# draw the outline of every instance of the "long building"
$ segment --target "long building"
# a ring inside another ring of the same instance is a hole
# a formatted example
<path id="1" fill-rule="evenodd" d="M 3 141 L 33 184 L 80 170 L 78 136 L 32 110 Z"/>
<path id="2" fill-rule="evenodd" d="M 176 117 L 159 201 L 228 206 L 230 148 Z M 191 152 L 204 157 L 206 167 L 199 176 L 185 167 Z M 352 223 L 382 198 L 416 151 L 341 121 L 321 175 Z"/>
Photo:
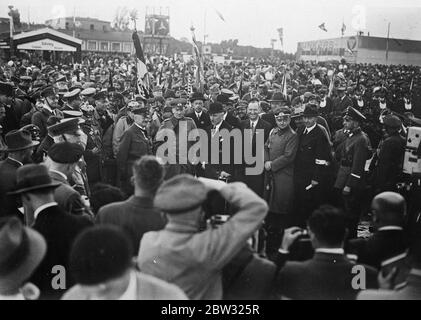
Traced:
<path id="1" fill-rule="evenodd" d="M 412 65 L 421 66 L 421 41 L 375 37 L 369 36 L 359 35 L 355 36 L 302 42 L 298 42 L 297 53 L 297 59 L 305 61 L 339 61 L 343 58 L 347 61 L 353 63 L 386 64 L 384 65 Z"/>

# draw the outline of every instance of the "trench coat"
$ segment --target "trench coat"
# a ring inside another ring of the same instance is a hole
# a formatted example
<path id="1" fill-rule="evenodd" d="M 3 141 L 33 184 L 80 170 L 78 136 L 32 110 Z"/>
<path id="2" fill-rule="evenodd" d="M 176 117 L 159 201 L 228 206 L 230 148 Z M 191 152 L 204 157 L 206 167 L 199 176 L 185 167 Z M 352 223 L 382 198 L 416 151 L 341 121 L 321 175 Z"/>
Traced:
<path id="1" fill-rule="evenodd" d="M 273 190 L 269 193 L 270 195 L 267 199 L 270 211 L 276 213 L 283 214 L 287 214 L 291 212 L 292 203 L 294 192 L 294 161 L 298 146 L 298 135 L 290 126 L 284 130 L 275 127 L 270 133 L 267 141 L 265 145 L 265 163 L 272 160 L 271 171 L 265 171 L 265 189 L 269 184 Z M 272 179 L 272 183 L 270 183 L 270 179 Z"/>

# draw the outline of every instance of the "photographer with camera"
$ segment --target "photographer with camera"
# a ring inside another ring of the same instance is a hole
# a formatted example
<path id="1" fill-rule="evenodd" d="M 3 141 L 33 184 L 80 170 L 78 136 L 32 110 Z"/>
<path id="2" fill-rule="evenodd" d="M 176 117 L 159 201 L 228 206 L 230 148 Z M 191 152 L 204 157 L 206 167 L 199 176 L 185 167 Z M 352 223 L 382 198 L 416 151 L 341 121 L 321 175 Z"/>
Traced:
<path id="1" fill-rule="evenodd" d="M 163 183 L 156 193 L 154 204 L 156 208 L 167 214 L 168 222 L 163 230 L 145 233 L 141 241 L 138 257 L 138 265 L 142 272 L 152 275 L 178 286 L 186 293 L 189 298 L 197 300 L 222 299 L 223 292 L 221 277 L 222 270 L 240 251 L 246 244 L 247 240 L 258 230 L 268 211 L 266 202 L 260 198 L 243 183 L 236 183 L 226 184 L 220 181 L 205 179 L 197 179 L 192 176 L 184 174 L 176 176 Z M 216 228 L 212 227 L 204 228 L 206 221 L 206 213 L 205 208 L 209 206 L 209 192 L 217 190 L 228 203 L 237 208 L 235 214 L 226 222 Z"/>
<path id="2" fill-rule="evenodd" d="M 308 231 L 297 227 L 293 227 L 285 230 L 281 248 L 276 262 L 279 270 L 276 281 L 276 295 L 283 298 L 303 300 L 344 300 L 355 299 L 359 291 L 353 288 L 353 278 L 357 275 L 352 271 L 355 264 L 346 257 L 343 247 L 347 232 L 346 216 L 337 208 L 326 205 L 320 207 L 314 211 L 308 221 Z M 290 254 L 289 250 L 296 240 L 308 236 L 316 253 L 311 259 L 301 262 L 290 261 L 286 262 L 289 258 Z M 361 265 L 365 270 L 365 280 L 366 288 L 377 288 L 377 271 L 372 267 Z"/>

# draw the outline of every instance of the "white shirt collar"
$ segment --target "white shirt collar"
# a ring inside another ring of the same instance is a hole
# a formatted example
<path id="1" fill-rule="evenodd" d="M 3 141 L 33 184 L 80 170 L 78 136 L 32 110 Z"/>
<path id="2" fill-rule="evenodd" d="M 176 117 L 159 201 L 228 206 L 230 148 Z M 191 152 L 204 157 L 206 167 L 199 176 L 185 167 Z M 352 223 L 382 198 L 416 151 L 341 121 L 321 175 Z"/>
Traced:
<path id="1" fill-rule="evenodd" d="M 214 131 L 219 131 L 219 129 L 222 123 L 222 121 L 217 125 L 215 127 L 216 130 Z"/>
<path id="2" fill-rule="evenodd" d="M 305 130 L 305 132 L 306 130 L 308 134 L 309 133 L 316 127 L 317 123 L 312 126 L 313 127 L 307 128 L 306 126 Z"/>
<path id="3" fill-rule="evenodd" d="M 339 254 L 343 255 L 344 253 L 344 249 L 342 248 L 318 248 L 314 251 L 317 253 L 337 254 Z"/>
<path id="4" fill-rule="evenodd" d="M 255 128 L 257 124 L 259 119 L 258 119 L 254 121 L 250 120 L 250 124 L 253 124 Z"/>
<path id="5" fill-rule="evenodd" d="M 379 227 L 378 231 L 383 231 L 398 230 L 402 231 L 403 229 L 402 227 L 398 226 L 385 226 L 380 228 Z"/>
<path id="6" fill-rule="evenodd" d="M 228 112 L 226 112 L 223 117 L 223 120 L 227 120 L 226 119 Z"/>
<path id="7" fill-rule="evenodd" d="M 17 163 L 21 166 L 23 166 L 23 163 L 17 160 L 12 158 L 10 156 L 7 158 Z"/>
<path id="8" fill-rule="evenodd" d="M 133 271 L 131 271 L 130 276 L 130 278 L 128 286 L 126 290 L 123 294 L 118 300 L 137 300 L 137 277 L 135 272 Z"/>
<path id="9" fill-rule="evenodd" d="M 200 118 L 202 114 L 203 111 L 202 111 L 199 113 L 195 111 L 195 113 L 198 119 L 199 118 Z"/>
<path id="10" fill-rule="evenodd" d="M 51 169 L 50 168 L 50 172 L 53 172 L 57 174 L 63 178 L 67 181 L 67 176 L 63 173 L 59 171 Z"/>
<path id="11" fill-rule="evenodd" d="M 56 202 L 49 202 L 51 203 L 47 203 L 37 208 L 34 212 L 34 219 L 36 219 L 40 212 L 50 207 L 56 206 L 59 204 Z"/>

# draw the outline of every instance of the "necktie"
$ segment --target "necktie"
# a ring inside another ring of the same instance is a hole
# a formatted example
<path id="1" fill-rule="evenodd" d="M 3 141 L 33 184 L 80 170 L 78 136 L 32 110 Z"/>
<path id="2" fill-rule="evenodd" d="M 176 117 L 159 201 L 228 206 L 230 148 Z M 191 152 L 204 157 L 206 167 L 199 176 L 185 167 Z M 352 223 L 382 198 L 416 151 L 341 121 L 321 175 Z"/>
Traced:
<path id="1" fill-rule="evenodd" d="M 306 135 L 307 135 L 308 131 L 307 128 L 305 129 L 303 134 Z"/>
<path id="2" fill-rule="evenodd" d="M 255 126 L 253 122 L 251 124 L 252 134 L 254 137 L 255 131 Z"/>
<path id="3" fill-rule="evenodd" d="M 216 127 L 215 124 L 212 128 L 212 132 L 211 130 L 212 134 L 212 138 L 215 134 L 216 132 Z"/>

